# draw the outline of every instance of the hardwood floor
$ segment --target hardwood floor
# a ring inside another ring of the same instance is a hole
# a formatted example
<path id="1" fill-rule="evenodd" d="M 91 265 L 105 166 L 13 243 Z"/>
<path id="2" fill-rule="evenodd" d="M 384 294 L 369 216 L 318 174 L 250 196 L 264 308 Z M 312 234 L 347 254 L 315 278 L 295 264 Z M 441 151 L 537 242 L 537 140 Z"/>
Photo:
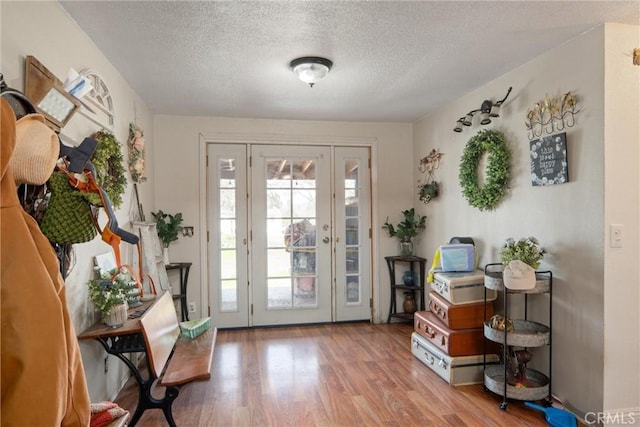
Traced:
<path id="1" fill-rule="evenodd" d="M 192 383 L 183 387 L 173 406 L 174 417 L 179 427 L 204 426 L 490 426 L 546 426 L 544 414 L 527 408 L 518 401 L 510 402 L 506 411 L 499 410 L 500 397 L 484 391 L 482 385 L 452 387 L 412 356 L 410 349 L 410 337 L 413 327 L 410 323 L 374 325 L 366 323 L 218 331 L 213 373 L 209 381 Z M 137 385 L 130 379 L 115 402 L 134 413 L 137 396 Z M 167 425 L 161 410 L 147 410 L 137 425 L 141 427 Z"/>

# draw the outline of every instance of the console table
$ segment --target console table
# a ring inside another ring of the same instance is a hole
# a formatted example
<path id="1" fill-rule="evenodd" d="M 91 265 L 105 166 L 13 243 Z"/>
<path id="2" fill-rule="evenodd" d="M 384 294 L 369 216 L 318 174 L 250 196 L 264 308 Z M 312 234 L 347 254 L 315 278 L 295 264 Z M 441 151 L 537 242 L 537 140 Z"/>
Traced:
<path id="1" fill-rule="evenodd" d="M 150 374 L 146 379 L 136 364 L 126 356 L 130 353 L 142 353 L 147 354 L 147 348 L 141 331 L 140 318 L 157 300 L 157 299 L 142 302 L 142 305 L 128 310 L 128 318 L 122 326 L 117 328 L 110 327 L 99 321 L 77 336 L 79 340 L 88 340 L 92 339 L 98 341 L 107 352 L 121 360 L 128 367 L 138 386 L 138 400 L 136 409 L 130 423 L 131 427 L 135 425 L 145 409 L 152 407 L 154 399 L 151 393 L 154 381 Z"/>
<path id="2" fill-rule="evenodd" d="M 182 263 L 171 263 L 164 266 L 167 271 L 177 270 L 179 271 L 180 283 L 179 282 L 180 289 L 179 294 L 174 294 L 173 297 L 174 300 L 179 299 L 181 308 L 181 321 L 189 321 L 189 315 L 187 299 L 187 287 L 189 274 L 192 263 L 180 262 Z"/>

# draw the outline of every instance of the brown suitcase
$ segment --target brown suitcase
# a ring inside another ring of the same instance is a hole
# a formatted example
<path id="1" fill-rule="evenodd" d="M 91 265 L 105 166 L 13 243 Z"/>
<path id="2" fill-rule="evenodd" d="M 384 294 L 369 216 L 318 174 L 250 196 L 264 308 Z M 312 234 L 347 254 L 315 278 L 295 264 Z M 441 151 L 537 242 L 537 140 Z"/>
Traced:
<path id="1" fill-rule="evenodd" d="M 474 328 L 482 328 L 485 319 L 489 319 L 493 316 L 493 301 L 486 301 L 486 318 L 484 309 L 485 303 L 481 302 L 477 303 L 453 304 L 434 291 L 429 292 L 429 310 L 434 314 L 450 329 L 456 330 Z"/>
<path id="2" fill-rule="evenodd" d="M 483 344 L 484 340 L 484 328 L 475 328 L 459 330 L 452 330 L 446 327 L 436 315 L 428 311 L 419 311 L 414 314 L 414 330 L 433 344 L 442 351 L 452 357 L 477 355 L 482 354 L 485 348 Z M 495 349 L 487 341 L 487 351 Z"/>

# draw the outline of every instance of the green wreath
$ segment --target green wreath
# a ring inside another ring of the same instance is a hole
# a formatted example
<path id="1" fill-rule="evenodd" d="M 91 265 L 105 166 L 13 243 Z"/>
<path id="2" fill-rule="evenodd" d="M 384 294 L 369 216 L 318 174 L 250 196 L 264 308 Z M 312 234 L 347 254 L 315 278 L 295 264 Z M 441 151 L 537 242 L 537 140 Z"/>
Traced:
<path id="1" fill-rule="evenodd" d="M 506 144 L 504 136 L 501 132 L 490 130 L 482 130 L 468 141 L 463 153 L 460 166 L 459 177 L 463 195 L 468 201 L 470 205 L 478 208 L 482 211 L 494 209 L 506 192 L 509 183 L 510 163 L 510 152 Z M 481 188 L 478 181 L 478 168 L 480 160 L 486 151 L 488 154 L 485 181 L 485 185 Z"/>
<path id="2" fill-rule="evenodd" d="M 96 149 L 91 160 L 96 169 L 96 179 L 98 183 L 106 192 L 114 208 L 118 208 L 122 203 L 122 194 L 124 193 L 127 181 L 125 174 L 124 162 L 120 143 L 111 132 L 102 129 L 93 136 L 98 142 Z M 99 206 L 100 202 L 98 197 L 97 203 Z"/>

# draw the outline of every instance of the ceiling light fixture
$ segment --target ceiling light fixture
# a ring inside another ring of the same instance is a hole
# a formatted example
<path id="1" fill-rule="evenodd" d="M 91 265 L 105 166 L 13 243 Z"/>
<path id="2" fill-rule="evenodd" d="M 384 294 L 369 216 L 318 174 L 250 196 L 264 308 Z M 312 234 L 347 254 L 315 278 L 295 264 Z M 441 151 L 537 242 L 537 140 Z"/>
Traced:
<path id="1" fill-rule="evenodd" d="M 332 61 L 328 59 L 320 57 L 301 57 L 291 61 L 290 66 L 297 77 L 302 81 L 306 83 L 311 87 L 326 76 L 331 69 L 333 65 Z"/>
<path id="2" fill-rule="evenodd" d="M 513 87 L 509 87 L 508 91 L 503 99 L 494 103 L 490 100 L 486 100 L 482 103 L 481 108 L 471 111 L 464 116 L 458 119 L 453 130 L 458 133 L 463 131 L 463 126 L 471 126 L 474 114 L 480 111 L 481 115 L 480 125 L 486 125 L 491 123 L 491 118 L 499 117 L 499 111 L 501 106 L 505 101 L 509 95 Z"/>

